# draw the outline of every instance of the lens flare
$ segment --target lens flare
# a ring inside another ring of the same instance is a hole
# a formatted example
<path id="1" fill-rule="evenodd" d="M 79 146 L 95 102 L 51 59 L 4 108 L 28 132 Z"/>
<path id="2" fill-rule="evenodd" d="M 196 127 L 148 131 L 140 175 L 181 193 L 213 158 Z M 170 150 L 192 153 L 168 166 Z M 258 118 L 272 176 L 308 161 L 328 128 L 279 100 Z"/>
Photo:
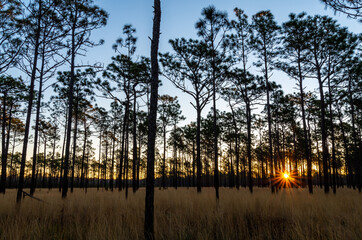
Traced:
<path id="1" fill-rule="evenodd" d="M 275 176 L 272 181 L 272 184 L 280 188 L 283 187 L 283 188 L 300 187 L 300 182 L 296 173 L 294 172 L 281 171 L 277 171 L 276 175 Z"/>

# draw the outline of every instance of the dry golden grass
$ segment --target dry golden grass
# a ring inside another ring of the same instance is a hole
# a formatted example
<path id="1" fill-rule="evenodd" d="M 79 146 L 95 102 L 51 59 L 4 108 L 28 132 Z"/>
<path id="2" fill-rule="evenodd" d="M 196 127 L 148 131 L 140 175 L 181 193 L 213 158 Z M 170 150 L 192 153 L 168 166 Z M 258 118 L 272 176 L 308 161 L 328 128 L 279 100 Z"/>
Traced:
<path id="1" fill-rule="evenodd" d="M 156 235 L 157 239 L 288 239 L 340 239 L 353 240 L 362 239 L 362 195 L 355 191 L 340 188 L 336 195 L 330 194 L 326 196 L 321 190 L 315 190 L 315 194 L 309 195 L 307 191 L 302 189 L 288 189 L 272 195 L 269 189 L 256 189 L 252 195 L 245 189 L 238 190 L 221 189 L 220 194 L 221 198 L 217 207 L 214 195 L 214 189 L 203 189 L 202 194 L 197 194 L 195 189 L 180 189 L 156 190 L 155 201 L 155 207 Z M 90 189 L 87 194 L 78 189 L 65 200 L 62 200 L 59 192 L 55 190 L 49 192 L 43 189 L 36 192 L 35 196 L 46 201 L 43 203 L 26 197 L 18 212 L 15 207 L 15 190 L 8 190 L 5 196 L 0 196 L 0 239 L 143 239 L 144 197 L 144 189 L 140 189 L 136 194 L 130 193 L 127 201 L 124 196 L 124 192 L 113 192 L 102 190 Z"/>

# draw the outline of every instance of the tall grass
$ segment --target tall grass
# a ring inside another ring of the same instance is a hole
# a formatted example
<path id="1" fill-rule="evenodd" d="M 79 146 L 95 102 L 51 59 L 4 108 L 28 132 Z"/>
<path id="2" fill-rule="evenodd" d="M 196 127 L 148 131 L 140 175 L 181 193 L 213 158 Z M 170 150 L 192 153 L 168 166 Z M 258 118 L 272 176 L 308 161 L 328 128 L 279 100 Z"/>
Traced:
<path id="1" fill-rule="evenodd" d="M 305 189 L 284 189 L 278 193 L 272 195 L 269 189 L 256 189 L 252 195 L 247 190 L 221 189 L 219 203 L 215 201 L 214 190 L 210 188 L 198 195 L 194 189 L 180 189 L 156 190 L 155 197 L 155 230 L 157 239 L 297 239 L 342 239 L 353 240 L 362 239 L 362 195 L 355 191 L 341 188 L 336 195 L 331 194 L 326 195 L 321 191 L 316 189 L 315 194 L 309 195 Z M 90 189 L 86 194 L 81 190 L 77 190 L 65 200 L 61 200 L 61 195 L 56 190 L 50 191 L 43 189 L 36 192 L 35 196 L 45 201 L 41 202 L 26 197 L 21 205 L 20 209 L 15 208 L 15 190 L 8 190 L 5 196 L 0 196 L 0 239 L 143 239 L 144 199 L 145 192 L 142 188 L 135 194 L 130 194 L 127 201 L 124 196 L 124 192 Z"/>

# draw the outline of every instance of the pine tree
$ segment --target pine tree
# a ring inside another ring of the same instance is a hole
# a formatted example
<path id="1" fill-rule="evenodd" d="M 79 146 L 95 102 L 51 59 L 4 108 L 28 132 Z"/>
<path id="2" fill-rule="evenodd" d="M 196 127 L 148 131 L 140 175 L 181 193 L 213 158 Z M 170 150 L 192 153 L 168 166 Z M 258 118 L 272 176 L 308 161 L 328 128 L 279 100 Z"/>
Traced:
<path id="1" fill-rule="evenodd" d="M 278 35 L 280 27 L 277 24 L 274 19 L 274 17 L 270 11 L 262 11 L 252 16 L 252 24 L 253 34 L 251 38 L 252 46 L 257 55 L 259 59 L 255 66 L 260 68 L 264 75 L 265 81 L 267 102 L 266 103 L 268 123 L 269 152 L 270 167 L 270 171 L 271 191 L 274 192 L 275 191 L 273 183 L 274 179 L 273 153 L 272 134 L 272 122 L 270 108 L 270 93 L 271 87 L 269 81 L 270 81 L 272 66 L 271 64 L 275 59 L 277 53 L 276 48 L 278 41 Z"/>

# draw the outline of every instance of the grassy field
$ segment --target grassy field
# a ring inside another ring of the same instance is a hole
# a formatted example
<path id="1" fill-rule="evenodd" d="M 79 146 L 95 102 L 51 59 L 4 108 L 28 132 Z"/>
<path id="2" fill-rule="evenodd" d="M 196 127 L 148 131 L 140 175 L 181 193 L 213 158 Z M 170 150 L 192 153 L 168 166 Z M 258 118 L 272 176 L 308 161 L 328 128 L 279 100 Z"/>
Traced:
<path id="1" fill-rule="evenodd" d="M 155 201 L 155 217 L 156 225 L 155 230 L 157 239 L 288 239 L 338 239 L 355 240 L 362 239 L 362 194 L 348 189 L 339 189 L 336 195 L 330 194 L 326 196 L 321 190 L 316 189 L 315 194 L 309 195 L 305 189 L 287 189 L 271 196 L 270 189 L 256 189 L 252 195 L 247 190 L 221 189 L 219 205 L 215 202 L 214 189 L 203 189 L 202 194 L 197 194 L 195 189 L 180 189 L 156 190 Z M 145 189 L 140 189 L 136 194 L 130 193 L 127 201 L 124 196 L 124 192 L 90 189 L 86 195 L 82 190 L 77 190 L 63 201 L 58 190 L 49 191 L 44 189 L 36 192 L 35 196 L 45 201 L 41 202 L 26 197 L 18 211 L 15 207 L 15 190 L 8 190 L 5 196 L 0 195 L 0 239 L 143 239 L 144 197 Z"/>

